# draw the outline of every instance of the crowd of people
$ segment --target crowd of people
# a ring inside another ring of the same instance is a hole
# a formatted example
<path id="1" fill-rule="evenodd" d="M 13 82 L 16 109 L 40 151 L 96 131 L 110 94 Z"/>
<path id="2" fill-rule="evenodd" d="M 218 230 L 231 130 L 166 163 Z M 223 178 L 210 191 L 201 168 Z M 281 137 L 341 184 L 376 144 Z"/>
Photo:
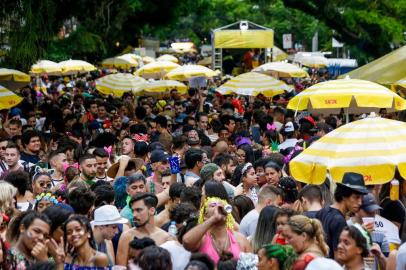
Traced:
<path id="1" fill-rule="evenodd" d="M 289 162 L 313 142 L 342 125 L 342 115 L 313 115 L 302 113 L 296 116 L 274 98 L 220 95 L 214 91 L 217 81 L 211 81 L 205 89 L 190 89 L 183 96 L 175 90 L 164 96 L 136 96 L 126 92 L 121 99 L 101 95 L 95 90 L 94 79 L 102 75 L 102 71 L 74 78 L 42 78 L 45 89 L 35 90 L 35 84 L 21 90 L 24 101 L 10 110 L 1 111 L 0 150 L 0 269 L 75 269 L 208 270 L 249 269 L 267 270 L 340 269 L 354 270 L 363 269 L 398 270 L 406 268 L 405 219 L 406 183 L 400 175 L 395 175 L 400 189 L 391 189 L 391 184 L 366 186 L 362 175 L 352 172 L 346 172 L 340 184 L 327 179 L 321 186 L 299 183 L 289 175 Z M 390 192 L 398 192 L 396 197 L 390 196 Z"/>

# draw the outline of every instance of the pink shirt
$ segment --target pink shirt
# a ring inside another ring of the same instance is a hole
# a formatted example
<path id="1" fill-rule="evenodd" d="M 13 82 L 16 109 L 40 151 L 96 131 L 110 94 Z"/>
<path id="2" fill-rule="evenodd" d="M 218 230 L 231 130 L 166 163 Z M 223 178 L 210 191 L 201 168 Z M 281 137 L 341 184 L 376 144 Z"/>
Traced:
<path id="1" fill-rule="evenodd" d="M 216 265 L 220 259 L 220 257 L 215 248 L 213 245 L 211 236 L 209 232 L 207 232 L 203 238 L 203 242 L 199 250 L 199 252 L 201 252 L 207 254 L 213 261 Z M 233 254 L 233 258 L 238 260 L 239 259 L 240 251 L 240 247 L 232 231 L 227 229 L 227 235 L 229 239 L 230 244 L 228 249 L 227 251 Z"/>

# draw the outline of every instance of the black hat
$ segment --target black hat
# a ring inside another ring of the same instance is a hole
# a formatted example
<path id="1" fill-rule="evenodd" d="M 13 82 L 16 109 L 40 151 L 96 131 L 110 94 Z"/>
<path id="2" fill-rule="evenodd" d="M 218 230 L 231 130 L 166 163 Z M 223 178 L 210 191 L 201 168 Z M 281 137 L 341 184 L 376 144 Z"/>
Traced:
<path id="1" fill-rule="evenodd" d="M 166 152 L 160 149 L 158 149 L 151 152 L 151 158 L 150 156 L 151 163 L 161 162 L 163 161 L 167 161 L 167 160 L 169 156 Z"/>
<path id="2" fill-rule="evenodd" d="M 369 192 L 367 188 L 365 186 L 364 179 L 363 175 L 357 173 L 349 172 L 348 172 L 344 174 L 344 175 L 341 183 L 336 183 L 339 185 L 345 186 L 350 189 L 362 194 L 368 194 Z"/>

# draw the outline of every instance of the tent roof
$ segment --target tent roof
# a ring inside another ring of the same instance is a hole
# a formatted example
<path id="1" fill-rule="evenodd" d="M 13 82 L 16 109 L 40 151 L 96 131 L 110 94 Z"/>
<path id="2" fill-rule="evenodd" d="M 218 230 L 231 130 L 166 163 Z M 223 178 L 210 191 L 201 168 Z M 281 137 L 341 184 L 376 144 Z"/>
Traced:
<path id="1" fill-rule="evenodd" d="M 339 77 L 344 77 L 349 76 L 350 78 L 367 80 L 386 85 L 395 84 L 399 80 L 406 76 L 406 45 L 400 48 L 375 60 L 348 73 L 342 75 Z"/>
<path id="2" fill-rule="evenodd" d="M 226 30 L 240 30 L 240 23 L 243 22 L 243 21 L 237 21 L 237 22 L 224 26 L 214 29 L 211 31 L 216 32 Z M 264 26 L 259 25 L 249 21 L 244 21 L 248 23 L 248 30 L 245 31 L 254 30 L 261 30 L 274 31 L 270 28 L 268 28 Z"/>

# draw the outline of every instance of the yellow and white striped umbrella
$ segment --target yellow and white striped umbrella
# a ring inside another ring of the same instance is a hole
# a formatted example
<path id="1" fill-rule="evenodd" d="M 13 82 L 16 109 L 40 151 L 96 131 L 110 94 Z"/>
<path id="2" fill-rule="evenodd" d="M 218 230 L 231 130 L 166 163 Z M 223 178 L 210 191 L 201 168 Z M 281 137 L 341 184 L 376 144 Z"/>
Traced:
<path id="1" fill-rule="evenodd" d="M 135 75 L 144 77 L 145 78 L 152 78 L 157 79 L 162 78 L 165 74 L 174 69 L 178 67 L 179 67 L 179 65 L 173 62 L 167 61 L 155 61 L 157 62 L 152 62 L 141 67 L 134 73 Z"/>
<path id="2" fill-rule="evenodd" d="M 147 83 L 144 89 L 144 90 L 146 94 L 166 94 L 170 92 L 171 90 L 176 89 L 179 93 L 183 94 L 187 92 L 187 86 L 184 84 L 178 81 L 170 80 L 155 80 L 157 81 L 152 81 Z"/>
<path id="3" fill-rule="evenodd" d="M 179 61 L 175 56 L 167 54 L 163 54 L 165 55 L 162 55 L 155 60 L 160 61 L 168 61 L 176 63 L 180 62 Z"/>
<path id="4" fill-rule="evenodd" d="M 61 66 L 57 63 L 52 61 L 46 60 L 41 60 L 31 66 L 30 74 L 40 76 L 45 74 L 52 75 L 61 75 L 62 71 L 62 70 Z"/>
<path id="5" fill-rule="evenodd" d="M 146 64 L 151 63 L 157 61 L 153 58 L 148 56 L 144 56 L 143 58 L 142 56 L 142 61 Z"/>
<path id="6" fill-rule="evenodd" d="M 298 181 L 315 184 L 320 184 L 324 182 L 328 171 L 334 181 L 340 182 L 345 172 L 356 172 L 364 175 L 365 185 L 376 184 L 382 184 L 393 179 L 397 167 L 402 177 L 406 178 L 406 123 L 373 116 L 347 124 L 327 134 L 307 148 L 290 162 L 289 166 L 291 174 Z"/>
<path id="7" fill-rule="evenodd" d="M 258 94 L 262 94 L 267 97 L 272 97 L 279 94 L 292 90 L 290 87 L 283 82 L 266 75 L 254 72 L 248 72 L 235 77 L 231 79 L 219 87 L 216 91 L 224 95 L 234 93 L 241 95 L 253 96 L 257 96 Z"/>
<path id="8" fill-rule="evenodd" d="M 120 56 L 104 59 L 106 60 L 103 60 L 101 65 L 104 67 L 109 68 L 115 68 L 128 69 L 132 67 L 136 67 L 139 65 L 136 59 L 131 56 L 127 54 L 125 55 Z"/>
<path id="9" fill-rule="evenodd" d="M 375 111 L 379 111 L 379 108 L 385 108 L 389 110 L 402 110 L 406 109 L 406 101 L 398 95 L 387 88 L 378 84 L 368 81 L 353 79 L 342 79 L 340 80 L 334 80 L 318 83 L 301 92 L 289 101 L 287 108 L 294 110 L 308 110 L 310 111 L 323 110 L 331 112 L 339 112 L 341 108 L 348 108 L 348 113 L 362 113 Z"/>
<path id="10" fill-rule="evenodd" d="M 128 91 L 138 92 L 145 88 L 147 81 L 143 78 L 126 73 L 119 73 L 107 75 L 96 80 L 96 89 L 102 93 L 106 95 L 112 94 L 117 97 L 121 97 L 124 92 L 130 92 Z"/>
<path id="11" fill-rule="evenodd" d="M 96 69 L 95 66 L 85 61 L 81 60 L 74 60 L 70 59 L 65 61 L 59 62 L 60 67 L 61 66 L 63 76 L 64 75 L 71 75 L 79 73 L 86 73 L 92 71 Z"/>
<path id="12" fill-rule="evenodd" d="M 309 76 L 307 72 L 297 66 L 296 65 L 284 62 L 271 62 L 264 64 L 252 70 L 255 72 L 257 72 L 270 75 L 276 77 L 296 77 L 300 78 L 307 77 Z"/>
<path id="13" fill-rule="evenodd" d="M 193 77 L 211 77 L 218 76 L 219 72 L 218 71 L 214 71 L 206 67 L 198 65 L 184 65 L 176 68 L 167 73 L 165 77 L 166 79 L 182 81 L 186 81 Z"/>
<path id="14" fill-rule="evenodd" d="M 23 99 L 24 98 L 22 98 L 13 92 L 6 88 L 0 85 L 0 110 L 7 109 L 9 109 L 19 104 Z"/>
<path id="15" fill-rule="evenodd" d="M 30 76 L 27 74 L 17 70 L 4 68 L 0 68 L 0 84 L 6 88 L 10 90 L 14 91 L 30 83 Z"/>

